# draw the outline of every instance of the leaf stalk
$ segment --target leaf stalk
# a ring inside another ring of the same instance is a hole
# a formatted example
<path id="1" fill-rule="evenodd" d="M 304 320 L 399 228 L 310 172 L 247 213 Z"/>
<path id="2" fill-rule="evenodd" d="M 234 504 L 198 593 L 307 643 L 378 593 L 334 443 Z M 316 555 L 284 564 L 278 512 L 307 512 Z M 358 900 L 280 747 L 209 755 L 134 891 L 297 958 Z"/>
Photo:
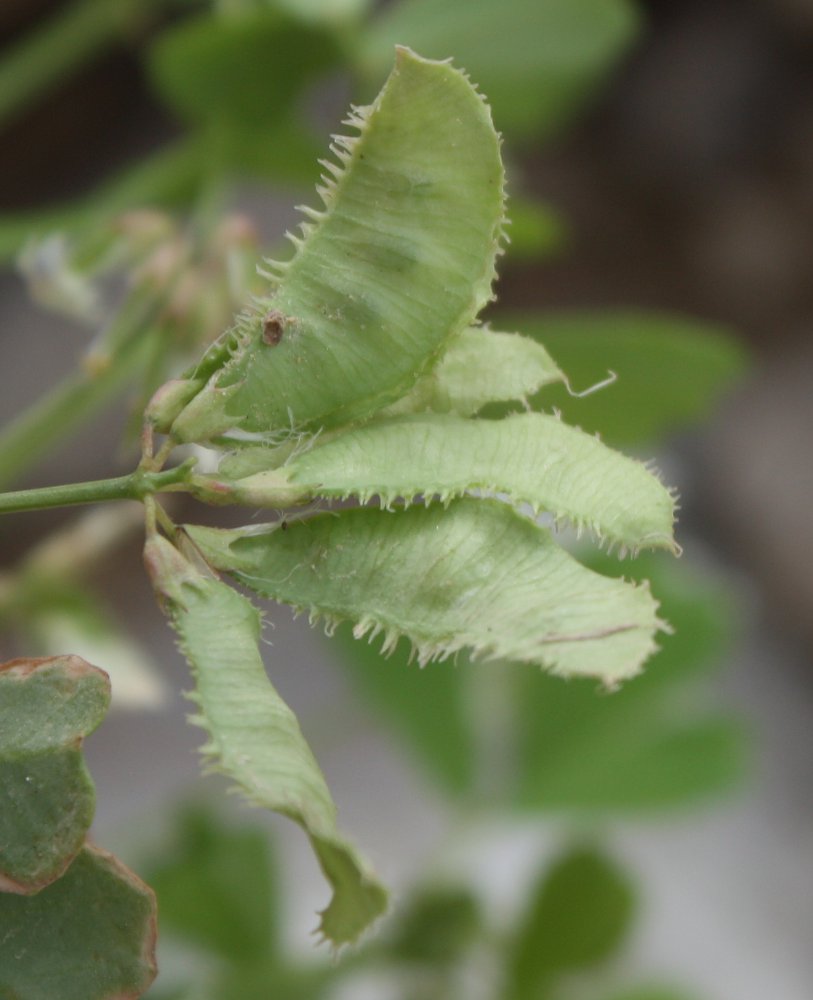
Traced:
<path id="1" fill-rule="evenodd" d="M 101 480 L 7 492 L 0 494 L 0 513 L 10 513 L 116 500 L 142 500 L 156 493 L 176 491 L 184 488 L 190 479 L 195 459 L 190 459 L 180 465 L 164 471 L 152 472 L 140 468 L 128 475 Z"/>

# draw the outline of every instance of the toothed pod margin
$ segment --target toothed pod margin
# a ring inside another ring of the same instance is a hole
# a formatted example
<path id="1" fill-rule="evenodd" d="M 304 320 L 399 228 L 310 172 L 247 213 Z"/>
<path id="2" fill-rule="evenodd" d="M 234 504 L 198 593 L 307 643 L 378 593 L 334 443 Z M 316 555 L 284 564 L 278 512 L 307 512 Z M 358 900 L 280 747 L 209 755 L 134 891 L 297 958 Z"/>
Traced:
<path id="1" fill-rule="evenodd" d="M 394 70 L 373 106 L 350 119 L 360 136 L 340 142 L 340 164 L 327 162 L 330 174 L 322 190 L 326 208 L 305 225 L 304 238 L 293 237 L 297 252 L 285 265 L 269 265 L 273 292 L 239 317 L 236 325 L 191 376 L 206 383 L 175 419 L 171 431 L 178 441 L 203 441 L 235 428 L 260 433 L 286 426 L 308 427 L 329 426 L 364 419 L 405 394 L 454 336 L 468 326 L 491 298 L 504 215 L 504 179 L 499 140 L 486 105 L 464 74 L 447 63 L 422 59 L 407 49 L 398 48 Z M 262 337 L 263 317 L 272 309 L 293 320 L 292 331 L 271 348 Z"/>

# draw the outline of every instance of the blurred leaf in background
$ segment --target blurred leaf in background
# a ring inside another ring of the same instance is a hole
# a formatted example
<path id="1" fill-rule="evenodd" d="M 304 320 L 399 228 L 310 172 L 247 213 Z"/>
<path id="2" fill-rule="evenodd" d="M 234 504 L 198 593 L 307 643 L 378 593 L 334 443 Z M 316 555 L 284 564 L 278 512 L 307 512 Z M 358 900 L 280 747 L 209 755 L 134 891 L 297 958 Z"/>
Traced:
<path id="1" fill-rule="evenodd" d="M 163 964 L 171 970 L 166 987 L 160 980 L 149 996 L 158 1000 L 261 1000 L 271 995 L 307 1000 L 324 995 L 325 985 L 337 976 L 338 965 L 311 959 L 300 965 L 281 945 L 286 914 L 268 830 L 257 826 L 228 824 L 213 810 L 200 804 L 184 806 L 176 816 L 172 838 L 145 869 L 158 898 L 161 919 Z"/>
<path id="2" fill-rule="evenodd" d="M 661 604 L 660 614 L 673 624 L 675 633 L 665 636 L 645 673 L 611 694 L 601 694 L 591 680 L 566 682 L 520 665 L 496 664 L 484 667 L 502 687 L 508 720 L 493 719 L 500 728 L 500 744 L 510 747 L 513 766 L 494 792 L 497 805 L 546 810 L 644 810 L 693 801 L 728 787 L 743 771 L 743 737 L 739 724 L 709 699 L 709 676 L 729 645 L 731 612 L 724 592 L 682 568 L 666 567 L 653 558 L 638 561 L 633 576 L 648 575 Z M 473 708 L 483 673 L 466 660 L 434 664 L 420 670 L 402 646 L 386 659 L 372 645 L 353 640 L 348 631 L 340 630 L 333 639 L 358 691 L 385 717 L 426 773 L 451 795 L 477 798 L 482 791 L 478 776 L 479 749 L 487 736 L 478 725 L 489 724 Z M 630 564 L 604 558 L 592 568 L 629 575 Z"/>
<path id="3" fill-rule="evenodd" d="M 540 1000 L 551 995 L 556 981 L 569 974 L 593 967 L 610 958 L 623 942 L 629 930 L 635 908 L 635 896 L 626 875 L 605 855 L 594 848 L 575 846 L 570 848 L 545 869 L 532 890 L 526 913 L 521 919 L 507 963 L 508 988 L 505 995 L 512 1000 Z"/>
<path id="4" fill-rule="evenodd" d="M 415 891 L 398 913 L 395 930 L 388 947 L 395 960 L 411 963 L 426 963 L 436 965 L 446 965 L 457 961 L 484 930 L 484 920 L 479 901 L 470 889 L 460 886 L 431 886 Z"/>
<path id="5" fill-rule="evenodd" d="M 172 845 L 165 848 L 151 874 L 162 914 L 163 953 L 172 974 L 149 993 L 150 1000 L 266 1000 L 271 996 L 303 1000 L 355 995 L 366 974 L 371 976 L 385 996 L 400 1000 L 444 1000 L 464 993 L 472 975 L 483 979 L 477 995 L 502 1000 L 562 1000 L 567 997 L 596 996 L 599 983 L 624 981 L 623 958 L 637 910 L 637 894 L 628 875 L 601 847 L 577 838 L 563 844 L 534 877 L 518 913 L 505 924 L 466 882 L 428 881 L 407 890 L 388 927 L 377 938 L 331 962 L 293 956 L 279 944 L 286 917 L 285 901 L 269 862 L 268 832 L 258 828 L 235 827 L 199 804 L 180 810 Z M 686 1000 L 679 993 L 651 985 L 616 993 L 612 1000 Z M 175 950 L 179 939 L 194 946 L 193 952 Z"/>
<path id="6" fill-rule="evenodd" d="M 544 138 L 562 127 L 628 51 L 640 28 L 638 9 L 627 0 L 469 0 L 463 6 L 455 0 L 403 0 L 384 9 L 362 38 L 359 57 L 367 78 L 376 81 L 389 63 L 394 43 L 406 44 L 430 58 L 454 58 L 488 96 L 498 128 L 514 139 Z"/>
<path id="7" fill-rule="evenodd" d="M 567 221 L 562 215 L 546 203 L 519 195 L 513 193 L 510 200 L 508 234 L 510 243 L 508 250 L 509 261 L 513 263 L 531 260 L 543 260 L 559 256 L 566 247 L 569 235 Z"/>
<path id="8" fill-rule="evenodd" d="M 311 137 L 302 103 L 314 85 L 332 73 L 358 78 L 371 93 L 391 64 L 393 44 L 407 44 L 428 57 L 454 58 L 490 97 L 498 127 L 512 140 L 541 140 L 564 127 L 591 98 L 630 49 L 640 29 L 641 15 L 631 0 L 473 0 L 401 0 L 373 15 L 370 0 L 233 0 L 214 5 L 178 0 L 152 0 L 143 6 L 130 0 L 79 0 L 28 31 L 0 62 L 1 119 L 11 119 L 77 74 L 87 64 L 123 42 L 141 52 L 154 93 L 189 129 L 179 139 L 118 172 L 81 199 L 48 208 L 0 215 L 0 259 L 14 256 L 32 233 L 85 229 L 90 222 L 133 207 L 194 205 L 216 177 L 221 184 L 244 174 L 285 183 L 311 184 L 321 146 Z M 558 228 L 543 217 L 545 209 L 523 213 L 517 208 L 515 215 L 517 253 L 527 257 L 532 246 L 547 255 Z"/>
<path id="9" fill-rule="evenodd" d="M 410 658 L 410 644 L 403 638 L 391 656 L 384 658 L 374 643 L 353 639 L 351 626 L 347 624 L 336 630 L 331 644 L 350 673 L 353 683 L 375 711 L 381 714 L 445 791 L 459 795 L 472 788 L 475 774 L 475 735 L 470 726 L 465 701 L 465 664 L 433 661 L 421 669 Z"/>
<path id="10" fill-rule="evenodd" d="M 330 70 L 340 66 L 341 54 L 338 42 L 327 26 L 304 22 L 268 6 L 226 16 L 214 11 L 194 16 L 163 32 L 152 46 L 148 58 L 149 75 L 157 94 L 175 113 L 203 137 L 208 160 L 200 167 L 208 173 L 232 170 L 276 177 L 297 171 L 303 151 L 309 155 L 303 178 L 309 177 L 321 146 L 311 140 L 299 101 L 307 87 Z"/>
<path id="11" fill-rule="evenodd" d="M 158 896 L 163 930 L 230 961 L 241 962 L 263 959 L 276 955 L 278 947 L 277 909 L 279 900 L 267 833 L 252 827 L 228 828 L 201 807 L 187 807 L 178 817 L 174 842 L 149 871 L 149 881 Z"/>
<path id="12" fill-rule="evenodd" d="M 519 776 L 516 804 L 523 808 L 569 810 L 644 810 L 682 804 L 705 798 L 730 786 L 742 774 L 744 746 L 741 724 L 710 695 L 711 674 L 727 650 L 733 633 L 731 603 L 724 589 L 698 577 L 696 573 L 646 557 L 622 565 L 606 557 L 592 561 L 593 568 L 637 578 L 646 573 L 661 604 L 660 613 L 672 624 L 673 632 L 660 638 L 660 647 L 643 674 L 610 695 L 598 692 L 593 684 L 579 682 L 551 685 L 548 678 L 516 670 L 516 689 Z"/>
<path id="13" fill-rule="evenodd" d="M 559 409 L 566 421 L 601 436 L 606 443 L 620 447 L 649 445 L 672 433 L 701 424 L 731 389 L 745 376 L 749 360 L 741 343 L 728 331 L 710 323 L 672 314 L 634 310 L 606 310 L 547 313 L 500 314 L 494 321 L 503 330 L 520 329 L 546 346 L 568 378 L 573 391 L 581 392 L 605 380 L 609 370 L 617 374 L 617 382 L 583 398 L 572 398 L 562 386 L 546 389 L 531 401 L 534 408 Z"/>

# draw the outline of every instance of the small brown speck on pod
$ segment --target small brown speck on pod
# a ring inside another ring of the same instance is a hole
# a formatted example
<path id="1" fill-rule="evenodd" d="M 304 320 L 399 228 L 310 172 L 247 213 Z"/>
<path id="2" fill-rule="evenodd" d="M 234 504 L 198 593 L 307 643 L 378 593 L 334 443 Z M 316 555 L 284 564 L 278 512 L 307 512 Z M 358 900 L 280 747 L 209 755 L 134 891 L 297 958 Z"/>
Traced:
<path id="1" fill-rule="evenodd" d="M 270 346 L 275 346 L 279 344 L 282 338 L 286 322 L 286 318 L 279 310 L 271 310 L 263 317 L 263 325 L 262 338 L 264 342 Z"/>

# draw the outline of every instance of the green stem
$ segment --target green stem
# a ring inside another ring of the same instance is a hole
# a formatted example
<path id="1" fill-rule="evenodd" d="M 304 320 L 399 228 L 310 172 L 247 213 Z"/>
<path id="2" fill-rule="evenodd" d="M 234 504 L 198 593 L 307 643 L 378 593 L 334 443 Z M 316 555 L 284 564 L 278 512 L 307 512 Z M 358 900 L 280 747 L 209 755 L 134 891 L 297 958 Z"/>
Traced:
<path id="1" fill-rule="evenodd" d="M 135 0 L 78 0 L 51 18 L 45 25 L 24 38 L 0 63 L 0 125 L 21 113 L 42 94 L 116 40 L 127 35 L 135 24 L 143 20 L 143 12 Z"/>
<path id="2" fill-rule="evenodd" d="M 134 165 L 126 168 L 83 197 L 43 208 L 0 215 L 0 262 L 12 259 L 22 248 L 28 239 L 51 232 L 69 230 L 74 235 L 94 232 L 109 222 L 111 215 L 136 207 L 164 207 L 187 203 L 193 199 L 198 188 L 200 171 L 199 143 L 193 138 L 186 137 L 160 149 Z"/>
<path id="3" fill-rule="evenodd" d="M 160 472 L 150 472 L 140 469 L 126 476 L 102 480 L 9 492 L 0 494 L 0 513 L 9 513 L 115 500 L 141 500 L 156 493 L 183 486 L 188 480 L 195 460 L 191 459 L 176 467 Z"/>
<path id="4" fill-rule="evenodd" d="M 127 311 L 106 338 L 110 359 L 109 365 L 100 371 L 81 371 L 71 374 L 57 387 L 21 414 L 0 432 L 0 489 L 18 478 L 56 443 L 79 426 L 140 370 L 150 347 L 150 338 L 145 335 L 161 304 L 153 300 Z"/>

